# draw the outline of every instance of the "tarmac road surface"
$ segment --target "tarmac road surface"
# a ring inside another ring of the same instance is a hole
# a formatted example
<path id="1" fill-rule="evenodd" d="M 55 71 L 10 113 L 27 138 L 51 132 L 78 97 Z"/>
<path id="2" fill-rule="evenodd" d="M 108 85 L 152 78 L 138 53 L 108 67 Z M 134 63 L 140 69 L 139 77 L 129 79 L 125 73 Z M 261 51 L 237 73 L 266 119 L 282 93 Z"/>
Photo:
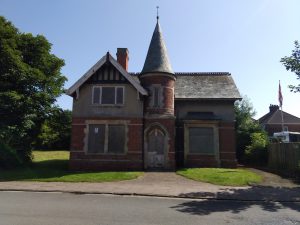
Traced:
<path id="1" fill-rule="evenodd" d="M 246 201 L 220 200 L 205 199 L 201 200 L 148 197 L 136 197 L 88 194 L 80 195 L 64 193 L 19 192 L 2 191 L 0 194 L 0 225 L 197 225 L 201 224 L 208 225 L 233 225 L 237 224 L 250 225 L 300 225 L 300 202 L 268 202 Z"/>

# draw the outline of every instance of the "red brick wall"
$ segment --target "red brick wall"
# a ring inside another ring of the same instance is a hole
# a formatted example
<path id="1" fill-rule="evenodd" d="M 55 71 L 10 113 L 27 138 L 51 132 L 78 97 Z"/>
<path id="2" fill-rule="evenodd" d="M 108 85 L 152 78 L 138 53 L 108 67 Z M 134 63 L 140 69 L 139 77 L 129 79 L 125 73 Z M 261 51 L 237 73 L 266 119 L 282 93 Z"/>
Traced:
<path id="1" fill-rule="evenodd" d="M 163 103 L 164 103 L 163 107 L 158 109 L 150 107 L 150 99 L 148 98 L 145 102 L 145 109 L 146 113 L 155 114 L 169 114 L 174 115 L 174 91 L 175 79 L 171 77 L 170 76 L 170 75 L 166 76 L 162 75 L 156 75 L 154 76 L 149 76 L 143 77 L 142 75 L 141 79 L 142 87 L 143 85 L 146 89 L 150 87 L 154 84 L 158 84 L 162 86 L 163 90 Z"/>
<path id="2" fill-rule="evenodd" d="M 215 157 L 216 156 L 205 155 L 193 154 L 189 154 L 186 156 L 185 163 L 185 167 L 218 167 L 218 162 Z"/>
<path id="3" fill-rule="evenodd" d="M 235 143 L 236 145 L 235 134 L 235 127 L 233 122 L 221 122 L 219 126 L 219 147 L 220 157 L 221 167 L 231 167 L 235 168 L 237 165 L 236 154 L 236 150 Z"/>
<path id="4" fill-rule="evenodd" d="M 110 117 L 112 118 L 72 118 L 72 136 L 70 156 L 69 168 L 73 170 L 143 170 L 143 128 L 142 124 L 143 120 L 136 118 L 116 118 Z M 86 124 L 86 120 L 99 120 L 97 121 L 106 120 L 125 120 L 129 121 L 128 127 L 127 140 L 127 152 L 124 154 L 86 154 L 84 151 L 84 141 Z"/>

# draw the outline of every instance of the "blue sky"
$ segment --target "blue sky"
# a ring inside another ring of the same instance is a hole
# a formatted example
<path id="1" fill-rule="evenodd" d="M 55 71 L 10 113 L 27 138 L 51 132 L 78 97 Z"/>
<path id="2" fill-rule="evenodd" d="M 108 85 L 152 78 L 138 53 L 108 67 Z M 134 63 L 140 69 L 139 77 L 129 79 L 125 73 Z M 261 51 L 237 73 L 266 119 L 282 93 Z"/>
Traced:
<path id="1" fill-rule="evenodd" d="M 20 31 L 43 35 L 53 44 L 52 52 L 59 57 L 64 59 L 66 64 L 61 71 L 68 79 L 65 88 L 69 87 L 108 51 L 114 56 L 118 47 L 128 47 L 130 56 L 129 71 L 138 73 L 142 69 L 156 20 L 156 6 L 159 5 L 160 21 L 173 69 L 177 72 L 227 72 L 231 73 L 241 94 L 249 97 L 257 113 L 257 118 L 268 112 L 269 104 L 278 104 L 278 81 L 281 80 L 283 96 L 283 110 L 300 117 L 300 93 L 295 94 L 290 92 L 287 86 L 297 82 L 295 74 L 286 71 L 284 67 L 280 62 L 280 58 L 289 55 L 294 47 L 293 40 L 300 40 L 300 31 L 299 27 L 300 17 L 300 0 L 253 0 L 249 1 L 231 0 L 196 0 L 192 1 L 166 0 L 150 0 L 146 1 L 136 0 L 112 0 L 108 1 L 92 0 L 53 0 L 49 1 L 31 0 L 22 1 L 16 0 L 0 0 L 0 14 L 13 23 Z M 57 101 L 61 107 L 71 109 L 72 105 L 71 97 L 63 96 Z"/>

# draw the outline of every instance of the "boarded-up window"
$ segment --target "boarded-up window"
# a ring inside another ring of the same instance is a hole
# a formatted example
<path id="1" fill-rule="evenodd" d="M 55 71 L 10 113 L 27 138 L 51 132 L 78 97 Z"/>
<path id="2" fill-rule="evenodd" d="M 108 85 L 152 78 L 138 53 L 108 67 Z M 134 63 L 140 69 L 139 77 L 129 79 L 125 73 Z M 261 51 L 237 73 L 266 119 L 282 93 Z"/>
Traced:
<path id="1" fill-rule="evenodd" d="M 108 152 L 111 153 L 124 153 L 125 139 L 125 126 L 123 125 L 109 125 L 108 128 Z"/>
<path id="2" fill-rule="evenodd" d="M 89 125 L 88 145 L 88 153 L 104 153 L 105 135 L 105 125 L 101 125 L 96 124 L 92 125 Z"/>
<path id="3" fill-rule="evenodd" d="M 214 154 L 214 141 L 213 128 L 209 127 L 190 127 L 189 130 L 189 152 L 192 153 L 199 153 L 210 154 Z"/>

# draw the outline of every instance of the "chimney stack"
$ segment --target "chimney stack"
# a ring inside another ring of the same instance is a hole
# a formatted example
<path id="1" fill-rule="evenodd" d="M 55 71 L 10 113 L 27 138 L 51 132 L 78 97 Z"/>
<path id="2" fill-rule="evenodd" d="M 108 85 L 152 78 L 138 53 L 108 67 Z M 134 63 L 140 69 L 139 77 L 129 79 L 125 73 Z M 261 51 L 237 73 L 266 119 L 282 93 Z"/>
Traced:
<path id="1" fill-rule="evenodd" d="M 128 71 L 128 66 L 129 56 L 129 52 L 127 48 L 117 48 L 117 60 L 120 65 L 127 71 Z"/>
<path id="2" fill-rule="evenodd" d="M 278 105 L 274 105 L 270 104 L 269 108 L 270 112 L 274 112 L 278 110 L 279 110 L 279 106 Z"/>

